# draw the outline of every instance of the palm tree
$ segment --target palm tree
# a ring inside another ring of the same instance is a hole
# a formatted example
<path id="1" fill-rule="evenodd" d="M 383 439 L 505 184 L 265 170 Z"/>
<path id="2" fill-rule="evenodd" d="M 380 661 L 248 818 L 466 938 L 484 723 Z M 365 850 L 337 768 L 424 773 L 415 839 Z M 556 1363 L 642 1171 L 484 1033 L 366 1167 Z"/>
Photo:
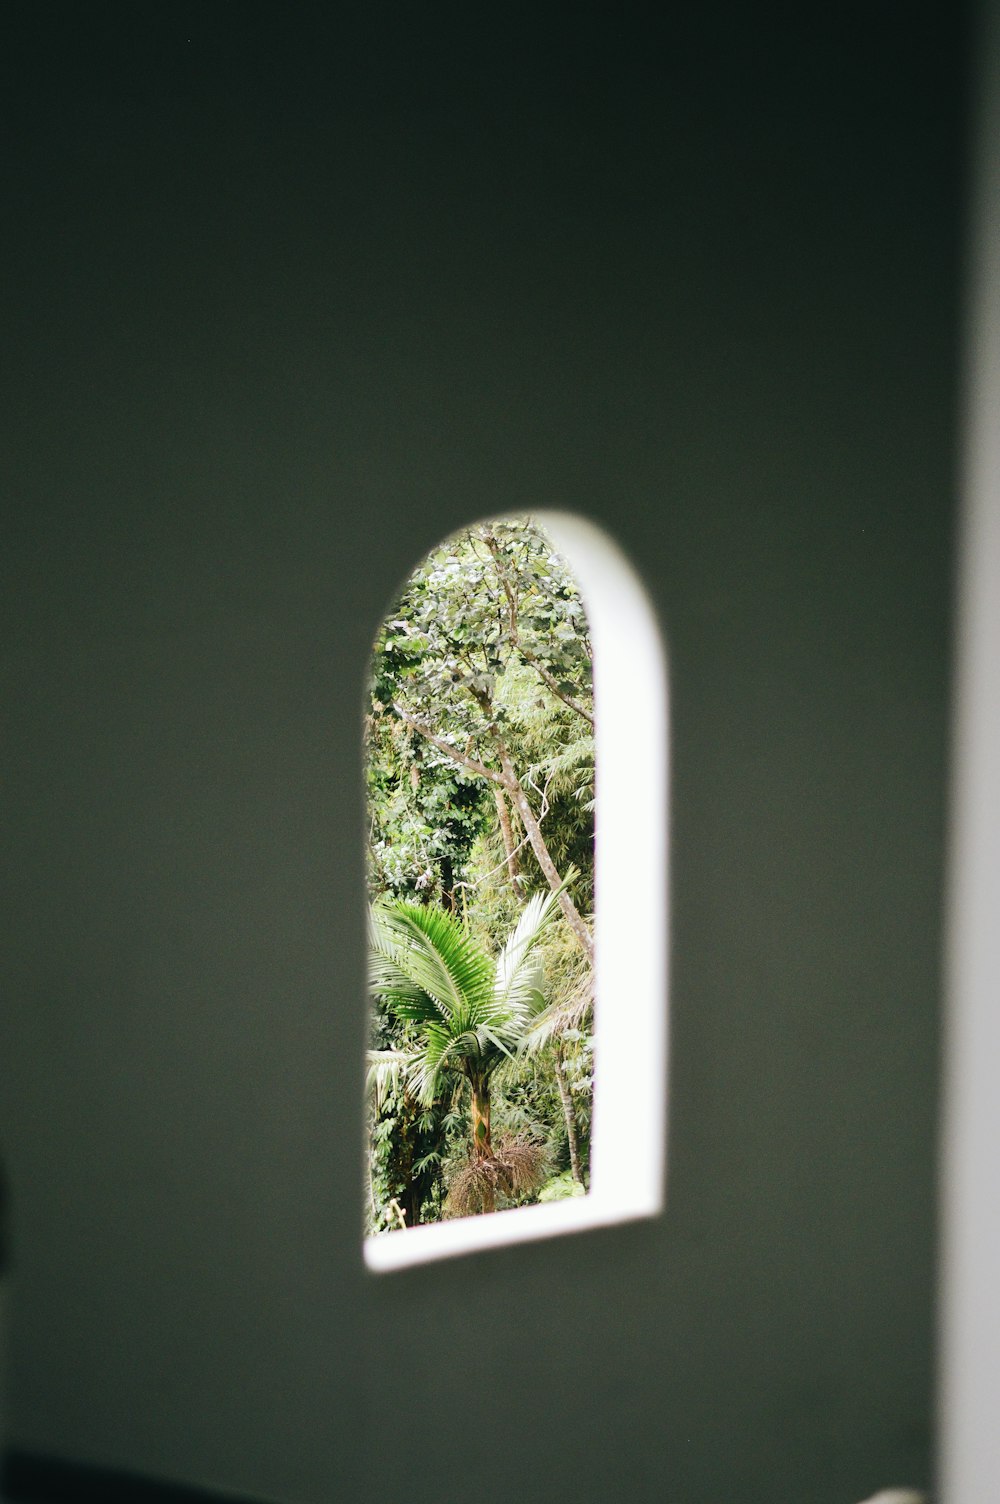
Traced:
<path id="1" fill-rule="evenodd" d="M 543 1177 L 545 1153 L 537 1144 L 508 1139 L 494 1148 L 491 1131 L 491 1078 L 498 1067 L 515 1054 L 546 1005 L 537 944 L 558 914 L 556 893 L 534 895 L 496 958 L 450 911 L 400 900 L 371 906 L 370 988 L 396 1018 L 412 1027 L 417 1041 L 413 1048 L 369 1052 L 369 1079 L 378 1091 L 390 1079 L 403 1079 L 420 1102 L 429 1107 L 441 1097 L 447 1077 L 465 1079 L 470 1090 L 471 1140 L 469 1159 L 453 1178 L 449 1190 L 449 1211 L 494 1211 L 497 1191 L 514 1196 L 537 1188 Z"/>

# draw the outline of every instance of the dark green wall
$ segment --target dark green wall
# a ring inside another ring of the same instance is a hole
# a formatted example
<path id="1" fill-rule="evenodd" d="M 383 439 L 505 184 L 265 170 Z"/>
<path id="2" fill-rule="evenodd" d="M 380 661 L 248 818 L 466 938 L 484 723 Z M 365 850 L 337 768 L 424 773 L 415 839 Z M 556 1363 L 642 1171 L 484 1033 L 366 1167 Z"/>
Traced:
<path id="1" fill-rule="evenodd" d="M 10 1437 L 21 1447 L 306 1504 L 358 1497 L 421 1500 L 847 1504 L 888 1483 L 928 1481 L 933 1375 L 934 1163 L 961 242 L 962 52 L 953 6 L 706 9 L 653 24 L 617 7 L 334 7 L 15 6 L 3 94 L 15 145 L 3 161 L 1 615 L 4 961 L 0 1127 L 12 1184 L 16 1256 Z M 672 1053 L 668 1209 L 662 1220 L 375 1279 L 362 1275 L 358 1229 L 359 1061 L 364 1029 L 358 707 L 369 641 L 393 587 L 428 544 L 471 516 L 523 506 L 574 508 L 609 527 L 637 565 L 665 623 L 672 685 Z"/>

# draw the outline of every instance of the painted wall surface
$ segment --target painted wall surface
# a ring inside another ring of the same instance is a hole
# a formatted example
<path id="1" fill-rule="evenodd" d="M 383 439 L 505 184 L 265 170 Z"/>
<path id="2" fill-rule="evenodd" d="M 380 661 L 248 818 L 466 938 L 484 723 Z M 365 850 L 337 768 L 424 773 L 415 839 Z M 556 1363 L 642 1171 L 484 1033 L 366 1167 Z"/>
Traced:
<path id="1" fill-rule="evenodd" d="M 3 698 L 1 1132 L 14 1198 L 10 1440 L 19 1447 L 298 1504 L 367 1497 L 403 1500 L 850 1504 L 883 1484 L 928 1482 L 933 1385 L 934 1185 L 960 282 L 963 59 L 954 6 L 874 7 L 704 9 L 650 25 L 613 8 L 326 7 L 15 7 L 1 96 L 15 147 L 4 155 L 0 694 Z M 641 571 L 668 635 L 672 700 L 672 1050 L 668 1208 L 662 1220 L 375 1279 L 360 1266 L 360 1079 L 364 1016 L 359 708 L 369 642 L 393 588 L 432 541 L 472 516 L 536 506 L 574 509 L 610 528 Z"/>

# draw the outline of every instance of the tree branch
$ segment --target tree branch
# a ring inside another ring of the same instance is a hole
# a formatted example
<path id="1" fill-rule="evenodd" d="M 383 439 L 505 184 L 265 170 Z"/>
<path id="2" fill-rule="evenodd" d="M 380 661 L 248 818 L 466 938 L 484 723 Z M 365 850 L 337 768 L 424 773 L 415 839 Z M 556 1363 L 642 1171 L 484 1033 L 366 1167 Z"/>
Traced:
<path id="1" fill-rule="evenodd" d="M 505 786 L 518 813 L 539 865 L 571 929 L 591 963 L 594 959 L 594 942 L 588 927 L 577 909 L 556 867 L 530 803 L 518 778 L 505 745 L 499 733 L 494 733 L 497 751 L 506 780 Z"/>
<path id="2" fill-rule="evenodd" d="M 494 787 L 494 797 L 505 853 L 509 879 L 516 892 L 518 891 L 519 871 L 517 860 L 517 849 L 514 843 L 510 817 L 505 794 L 502 788 Z"/>
<path id="3" fill-rule="evenodd" d="M 561 690 L 551 673 L 519 640 L 517 646 L 521 654 L 536 670 L 554 695 L 586 721 L 593 730 L 595 724 L 594 715 L 572 697 Z"/>
<path id="4" fill-rule="evenodd" d="M 514 646 L 519 653 L 537 672 L 551 692 L 563 703 L 586 721 L 594 729 L 594 715 L 573 697 L 563 692 L 551 672 L 522 641 L 519 636 L 517 602 L 502 563 L 498 546 L 492 535 L 487 535 L 484 541 L 493 558 L 497 573 L 508 604 L 510 638 Z"/>
<path id="5" fill-rule="evenodd" d="M 467 770 L 507 788 L 507 781 L 502 774 L 457 749 L 444 739 L 438 736 L 427 726 L 414 717 L 397 702 L 393 702 L 393 709 L 405 723 L 454 762 Z"/>

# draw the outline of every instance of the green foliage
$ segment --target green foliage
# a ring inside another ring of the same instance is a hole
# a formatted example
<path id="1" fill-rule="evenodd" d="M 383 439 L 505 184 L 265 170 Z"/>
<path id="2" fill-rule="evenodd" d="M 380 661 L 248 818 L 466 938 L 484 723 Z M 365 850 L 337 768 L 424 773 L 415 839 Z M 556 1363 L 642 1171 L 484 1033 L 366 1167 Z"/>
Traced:
<path id="1" fill-rule="evenodd" d="M 379 634 L 373 654 L 372 692 L 366 724 L 372 982 L 376 1002 L 369 1069 L 372 1121 L 369 1154 L 372 1230 L 431 1220 L 455 1210 L 461 1179 L 467 1211 L 533 1200 L 542 1176 L 568 1166 L 570 1134 L 586 1167 L 592 1078 L 590 947 L 581 919 L 593 906 L 594 755 L 591 655 L 583 606 L 571 576 L 534 519 L 518 518 L 478 525 L 444 542 L 414 571 Z M 468 1172 L 471 1121 L 488 1142 L 492 1111 L 492 1167 Z M 554 925 L 556 901 L 567 911 L 568 925 Z"/>
<path id="2" fill-rule="evenodd" d="M 583 1187 L 573 1179 L 571 1173 L 567 1170 L 548 1180 L 539 1191 L 537 1198 L 539 1202 L 552 1202 L 579 1196 L 585 1194 Z"/>
<path id="3" fill-rule="evenodd" d="M 373 892 L 408 893 L 454 906 L 457 883 L 477 879 L 464 870 L 478 838 L 497 830 L 490 789 L 483 780 L 414 730 L 416 723 L 436 733 L 442 744 L 494 773 L 501 769 L 501 742 L 533 794 L 556 853 L 581 873 L 580 904 L 592 906 L 593 762 L 591 656 L 584 609 L 574 581 L 537 522 L 521 519 L 499 521 L 465 530 L 434 551 L 412 575 L 376 640 L 367 733 L 370 825 L 370 879 Z M 542 882 L 533 855 L 523 850 L 524 893 Z M 561 692 L 575 703 L 575 710 L 558 697 Z"/>
<path id="4" fill-rule="evenodd" d="M 368 1156 L 369 1194 L 367 1230 L 372 1234 L 440 1216 L 445 1195 L 444 1170 L 450 1144 L 460 1136 L 462 1119 L 446 1102 L 429 1108 L 421 1106 L 407 1089 L 405 1078 L 398 1074 L 383 1080 L 377 1094 L 373 1093 Z"/>
<path id="5" fill-rule="evenodd" d="M 452 903 L 455 884 L 471 847 L 483 829 L 488 812 L 481 781 L 457 768 L 378 702 L 373 702 L 366 726 L 369 827 L 369 891 Z"/>
<path id="6" fill-rule="evenodd" d="M 386 706 L 403 701 L 407 709 L 435 723 L 444 718 L 452 736 L 471 738 L 484 760 L 491 756 L 490 721 L 504 728 L 515 718 L 497 690 L 510 670 L 526 662 L 541 668 L 557 691 L 588 703 L 592 692 L 591 657 L 583 606 L 573 580 L 538 525 L 527 520 L 497 522 L 464 531 L 435 551 L 412 575 L 396 609 L 385 623 L 377 645 L 372 690 L 374 699 Z"/>

